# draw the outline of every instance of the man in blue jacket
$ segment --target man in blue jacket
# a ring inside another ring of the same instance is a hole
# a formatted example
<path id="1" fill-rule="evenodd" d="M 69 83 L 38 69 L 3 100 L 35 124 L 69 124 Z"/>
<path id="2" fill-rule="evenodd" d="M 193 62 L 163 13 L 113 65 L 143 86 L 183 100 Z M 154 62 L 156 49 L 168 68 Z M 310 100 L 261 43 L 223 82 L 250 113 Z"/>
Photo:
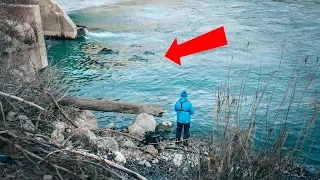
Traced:
<path id="1" fill-rule="evenodd" d="M 194 109 L 192 104 L 188 101 L 187 96 L 187 92 L 185 91 L 184 90 L 181 94 L 180 100 L 176 102 L 174 108 L 177 114 L 177 121 L 176 140 L 178 145 L 181 138 L 182 129 L 183 130 L 184 128 L 184 143 L 183 143 L 186 147 L 188 144 L 188 140 L 187 140 L 190 136 L 189 132 L 191 121 L 191 115 L 195 114 L 194 113 Z"/>

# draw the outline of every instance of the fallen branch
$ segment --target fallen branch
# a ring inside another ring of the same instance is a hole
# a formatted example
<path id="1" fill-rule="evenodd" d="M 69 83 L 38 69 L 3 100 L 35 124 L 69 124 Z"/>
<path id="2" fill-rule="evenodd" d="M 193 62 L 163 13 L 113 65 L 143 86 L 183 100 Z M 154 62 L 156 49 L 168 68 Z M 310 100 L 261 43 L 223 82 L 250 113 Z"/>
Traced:
<path id="1" fill-rule="evenodd" d="M 203 156 L 210 156 L 203 153 L 190 150 L 179 147 L 175 147 L 169 146 L 166 147 L 165 148 L 165 149 L 174 150 L 180 150 L 186 152 L 192 153 L 195 154 L 199 154 Z"/>
<path id="2" fill-rule="evenodd" d="M 105 132 L 105 131 L 119 134 L 125 136 L 126 136 L 139 141 L 143 141 L 143 140 L 128 133 L 125 133 L 114 130 L 108 129 L 93 129 L 90 131 L 97 132 Z"/>
<path id="3" fill-rule="evenodd" d="M 62 114 L 68 121 L 69 122 L 76 128 L 78 128 L 78 127 L 65 113 L 60 107 L 57 102 L 54 98 L 50 92 L 48 92 L 49 95 L 52 100 L 56 106 Z"/>
<path id="4" fill-rule="evenodd" d="M 102 100 L 98 100 L 83 98 L 67 96 L 63 98 L 58 102 L 62 105 L 68 106 L 72 106 L 81 109 L 98 111 L 111 112 L 115 112 L 124 113 L 135 114 L 146 113 L 152 115 L 161 117 L 164 112 L 166 112 L 167 111 L 163 108 L 164 107 L 145 104 L 129 103 L 116 101 Z"/>
<path id="5" fill-rule="evenodd" d="M 0 90 L 0 95 L 2 96 L 11 98 L 24 103 L 34 107 L 42 111 L 45 111 L 45 109 L 38 105 L 32 102 L 28 101 L 25 100 L 19 97 L 5 93 L 1 91 Z"/>
<path id="6" fill-rule="evenodd" d="M 114 175 L 120 179 L 125 180 L 123 179 L 126 179 L 117 173 L 108 168 L 105 167 L 100 164 L 84 160 L 80 160 L 83 162 L 89 163 L 94 165 L 97 166 L 98 166 L 103 169 Z"/>
<path id="7" fill-rule="evenodd" d="M 8 144 L 12 144 L 15 148 L 19 150 L 24 154 L 25 154 L 26 158 L 27 158 L 31 161 L 34 162 L 28 157 L 30 156 L 38 160 L 46 162 L 51 165 L 55 168 L 59 169 L 68 173 L 72 174 L 76 176 L 78 176 L 78 175 L 72 172 L 65 168 L 61 167 L 46 160 L 45 160 L 39 156 L 27 150 L 26 150 L 19 145 L 15 143 L 13 143 L 7 139 L 1 136 L 0 135 L 0 140 L 1 140 L 6 143 Z M 26 156 L 27 155 L 29 156 Z"/>
<path id="8" fill-rule="evenodd" d="M 124 172 L 140 180 L 148 180 L 145 177 L 133 171 L 122 166 L 118 164 L 113 162 L 106 159 L 103 159 L 96 155 L 85 152 L 75 151 L 77 150 L 71 149 L 70 150 L 66 150 L 66 151 L 77 154 L 82 155 L 88 158 L 95 159 L 93 160 L 101 161 L 112 167 Z"/>

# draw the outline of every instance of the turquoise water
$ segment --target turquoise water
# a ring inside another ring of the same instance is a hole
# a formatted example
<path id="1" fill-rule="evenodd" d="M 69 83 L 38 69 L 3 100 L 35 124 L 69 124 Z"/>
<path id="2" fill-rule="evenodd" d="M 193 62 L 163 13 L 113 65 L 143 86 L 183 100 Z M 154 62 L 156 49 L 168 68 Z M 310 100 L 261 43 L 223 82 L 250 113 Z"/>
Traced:
<path id="1" fill-rule="evenodd" d="M 245 114 L 252 109 L 252 101 L 255 96 L 256 88 L 261 93 L 271 73 L 277 70 L 282 56 L 281 67 L 278 76 L 273 77 L 259 110 L 261 117 L 266 110 L 267 103 L 274 88 L 274 93 L 268 112 L 275 115 L 285 92 L 295 63 L 301 66 L 300 76 L 295 93 L 296 97 L 293 102 L 292 109 L 289 113 L 292 118 L 305 87 L 317 66 L 317 58 L 320 54 L 320 3 L 313 1 L 298 2 L 294 1 L 240 1 L 230 0 L 224 1 L 210 0 L 200 1 L 196 0 L 188 1 L 122 1 L 100 0 L 86 2 L 79 0 L 58 1 L 62 8 L 66 10 L 75 23 L 87 26 L 89 31 L 86 36 L 75 41 L 63 40 L 59 41 L 51 40 L 46 42 L 49 47 L 48 54 L 53 64 L 59 64 L 68 75 L 67 79 L 75 84 L 70 90 L 69 94 L 85 97 L 137 102 L 156 104 L 164 106 L 168 111 L 162 118 L 155 118 L 159 121 L 168 120 L 175 122 L 173 105 L 182 90 L 186 90 L 189 94 L 189 100 L 194 104 L 196 112 L 194 116 L 191 132 L 195 135 L 208 136 L 212 129 L 218 130 L 219 123 L 214 122 L 216 103 L 215 91 L 226 82 L 230 61 L 231 67 L 229 78 L 230 82 L 236 85 L 241 83 L 243 77 L 250 66 L 250 71 L 244 91 L 242 115 L 245 124 Z M 175 37 L 181 43 L 224 25 L 229 45 L 225 47 L 182 58 L 182 68 L 163 57 Z M 319 73 L 316 73 L 311 84 L 305 94 L 295 119 L 291 124 L 297 132 L 291 135 L 296 139 L 305 117 L 313 115 L 304 111 L 308 108 L 307 102 L 319 100 L 319 94 L 316 90 L 320 87 L 319 80 Z M 116 122 L 119 129 L 131 123 L 133 115 L 95 112 L 102 126 L 111 122 Z M 317 116 L 312 134 L 314 146 L 308 159 L 308 164 L 315 167 L 320 167 L 320 148 L 319 117 Z M 110 48 L 120 54 L 108 55 L 97 54 L 104 47 Z M 282 110 L 274 125 L 280 125 L 286 111 Z M 134 55 L 140 56 L 146 60 L 134 62 L 127 60 Z M 238 92 L 241 86 L 234 86 L 233 90 Z M 262 132 L 261 127 L 257 128 L 257 135 Z M 155 54 L 145 55 L 145 50 Z M 310 148 L 306 147 L 305 157 Z M 307 63 L 302 62 L 307 58 Z M 289 106 L 287 101 L 284 106 Z"/>

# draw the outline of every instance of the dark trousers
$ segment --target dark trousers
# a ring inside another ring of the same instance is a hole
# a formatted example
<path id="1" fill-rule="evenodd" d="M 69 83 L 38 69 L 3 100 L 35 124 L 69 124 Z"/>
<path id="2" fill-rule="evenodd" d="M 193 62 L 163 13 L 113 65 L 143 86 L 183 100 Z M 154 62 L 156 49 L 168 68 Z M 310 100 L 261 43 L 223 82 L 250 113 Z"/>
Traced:
<path id="1" fill-rule="evenodd" d="M 187 139 L 190 137 L 189 128 L 190 130 L 190 124 L 192 123 L 181 123 L 177 122 L 176 138 L 179 140 L 180 140 L 183 128 L 184 130 L 184 137 L 182 138 Z"/>

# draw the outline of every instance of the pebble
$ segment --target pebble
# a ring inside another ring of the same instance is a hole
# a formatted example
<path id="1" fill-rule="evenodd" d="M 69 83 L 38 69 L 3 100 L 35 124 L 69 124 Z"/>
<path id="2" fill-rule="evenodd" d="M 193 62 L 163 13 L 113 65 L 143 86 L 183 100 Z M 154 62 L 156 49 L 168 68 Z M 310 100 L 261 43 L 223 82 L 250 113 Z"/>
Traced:
<path id="1" fill-rule="evenodd" d="M 154 164 L 160 163 L 159 162 L 159 161 L 156 157 L 152 162 Z"/>
<path id="2" fill-rule="evenodd" d="M 44 175 L 43 178 L 43 180 L 52 180 L 53 178 L 53 176 L 51 175 Z"/>
<path id="3" fill-rule="evenodd" d="M 152 167 L 150 163 L 147 161 L 146 161 L 144 165 L 149 168 Z"/>
<path id="4" fill-rule="evenodd" d="M 140 161 L 136 164 L 143 166 L 145 165 L 146 160 L 142 160 L 144 161 Z"/>

